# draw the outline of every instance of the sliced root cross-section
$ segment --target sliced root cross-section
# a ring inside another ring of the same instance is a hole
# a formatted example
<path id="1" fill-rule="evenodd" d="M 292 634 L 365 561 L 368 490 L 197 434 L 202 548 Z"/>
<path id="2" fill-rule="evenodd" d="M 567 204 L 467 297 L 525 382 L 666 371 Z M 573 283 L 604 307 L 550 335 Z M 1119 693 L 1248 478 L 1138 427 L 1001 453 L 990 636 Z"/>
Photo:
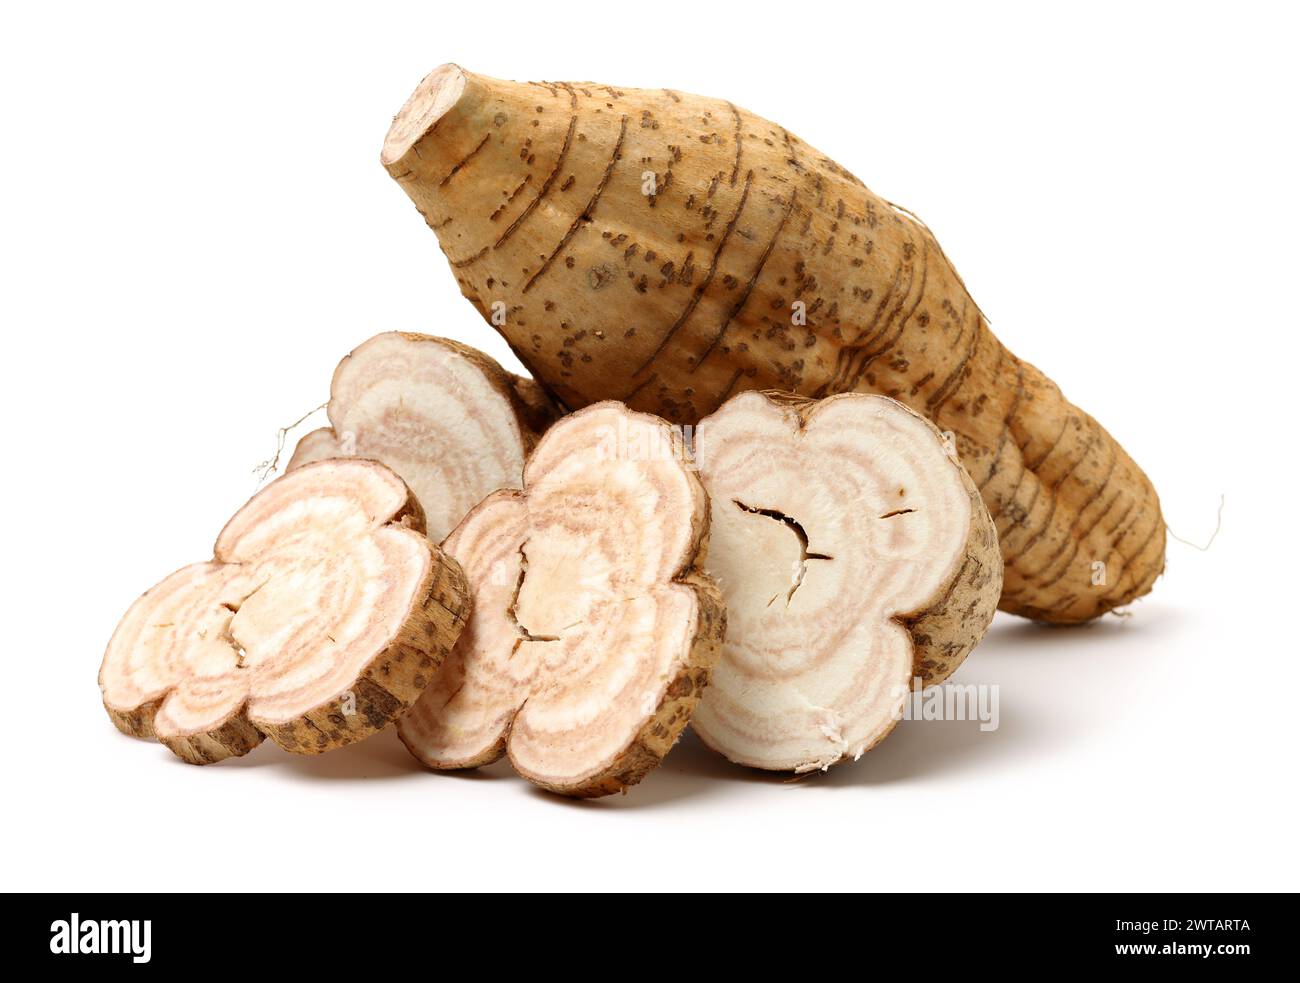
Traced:
<path id="1" fill-rule="evenodd" d="M 475 508 L 444 544 L 464 567 L 475 603 L 468 627 L 435 682 L 399 724 L 399 735 L 415 756 L 434 769 L 463 769 L 487 764 L 507 754 L 520 775 L 555 792 L 576 796 L 596 796 L 626 789 L 657 765 L 681 733 L 707 681 L 723 635 L 725 617 L 718 589 L 696 567 L 705 547 L 709 516 L 705 492 L 684 458 L 676 430 L 656 418 L 605 402 L 560 420 L 541 441 L 527 464 L 522 491 L 497 491 Z"/>
<path id="2" fill-rule="evenodd" d="M 560 414 L 558 408 L 533 381 L 510 374 L 484 353 L 453 341 L 417 334 L 390 332 L 370 338 L 341 361 L 334 374 L 328 410 L 331 426 L 305 435 L 296 448 L 287 470 L 322 459 L 355 457 L 381 461 L 406 481 L 425 511 L 428 537 L 440 542 L 474 505 L 495 489 L 520 487 L 524 460 L 542 431 Z"/>
<path id="3" fill-rule="evenodd" d="M 468 588 L 460 568 L 422 534 L 423 517 L 407 486 L 391 470 L 371 461 L 329 461 L 306 466 L 266 486 L 231 519 L 217 539 L 213 560 L 182 568 L 145 593 L 128 611 L 108 644 L 99 679 L 105 707 L 118 728 L 129 735 L 155 738 L 188 762 L 202 764 L 249 752 L 266 736 L 291 752 L 318 753 L 359 740 L 393 721 L 416 700 L 458 638 L 468 613 Z"/>
<path id="4" fill-rule="evenodd" d="M 748 393 L 734 398 L 698 427 L 696 452 L 700 475 L 711 497 L 711 544 L 706 567 L 721 586 L 728 610 L 728 633 L 722 656 L 692 726 L 706 743 L 736 763 L 773 770 L 812 771 L 864 753 L 892 730 L 914 678 L 931 685 L 949 676 L 983 635 L 995 611 L 1002 584 L 1002 565 L 993 524 L 972 482 L 930 422 L 885 396 L 848 394 L 819 401 Z"/>

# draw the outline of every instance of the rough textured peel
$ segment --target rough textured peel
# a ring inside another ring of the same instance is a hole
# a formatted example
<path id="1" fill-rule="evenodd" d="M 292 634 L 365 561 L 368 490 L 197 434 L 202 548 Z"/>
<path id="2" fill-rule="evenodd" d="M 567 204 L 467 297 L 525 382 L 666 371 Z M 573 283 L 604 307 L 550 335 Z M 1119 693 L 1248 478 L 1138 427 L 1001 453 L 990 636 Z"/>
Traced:
<path id="1" fill-rule="evenodd" d="M 327 411 L 332 426 L 306 434 L 297 446 L 287 470 L 327 458 L 354 457 L 377 460 L 396 471 L 410 487 L 425 510 L 428 537 L 440 542 L 474 505 L 495 489 L 519 487 L 524 460 L 540 434 L 560 412 L 534 382 L 512 375 L 484 353 L 454 341 L 418 334 L 391 332 L 372 337 L 343 359 L 335 371 Z"/>
<path id="2" fill-rule="evenodd" d="M 588 83 L 514 83 L 443 66 L 430 76 L 394 120 L 381 160 L 436 233 L 463 293 L 485 315 L 505 310 L 493 323 L 536 377 L 570 409 L 610 398 L 683 424 L 697 422 L 738 391 L 779 389 L 817 397 L 852 391 L 876 392 L 901 400 L 950 432 L 997 525 L 1006 566 L 1004 610 L 1054 622 L 1085 621 L 1147 593 L 1163 568 L 1165 529 L 1155 489 L 1127 453 L 1091 416 L 1070 404 L 1048 378 L 1000 344 L 926 226 L 868 190 L 855 176 L 786 130 L 728 102 L 664 90 L 635 90 Z"/>
<path id="3" fill-rule="evenodd" d="M 434 769 L 471 768 L 507 755 L 520 774 L 543 787 L 572 796 L 596 796 L 626 789 L 659 763 L 685 726 L 705 684 L 724 631 L 725 615 L 716 586 L 696 568 L 706 544 L 709 517 L 706 495 L 665 422 L 606 402 L 561 419 L 543 437 L 526 465 L 523 490 L 495 492 L 473 510 L 444 543 L 465 569 L 475 603 L 469 624 L 435 682 L 399 724 L 399 734 L 414 755 Z"/>
<path id="4" fill-rule="evenodd" d="M 213 560 L 180 569 L 144 594 L 127 612 L 108 645 L 99 678 L 105 708 L 118 728 L 129 735 L 158 739 L 184 760 L 201 765 L 248 752 L 267 736 L 291 752 L 316 753 L 354 742 L 389 724 L 416 700 L 459 635 L 468 612 L 468 589 L 460 567 L 420 533 L 423 517 L 401 478 L 375 462 L 327 461 L 304 467 L 266 486 L 229 521 L 217 540 Z"/>
<path id="5" fill-rule="evenodd" d="M 944 680 L 979 641 L 993 617 L 1001 589 L 1002 565 L 993 524 L 971 481 L 932 424 L 893 399 L 863 394 L 842 394 L 820 401 L 748 393 L 735 397 L 699 425 L 695 455 L 711 504 L 711 545 L 705 569 L 717 579 L 728 608 L 728 634 L 710 686 L 692 720 L 701 739 L 737 763 L 775 770 L 807 771 L 859 756 L 889 733 L 915 677 L 927 685 Z"/>

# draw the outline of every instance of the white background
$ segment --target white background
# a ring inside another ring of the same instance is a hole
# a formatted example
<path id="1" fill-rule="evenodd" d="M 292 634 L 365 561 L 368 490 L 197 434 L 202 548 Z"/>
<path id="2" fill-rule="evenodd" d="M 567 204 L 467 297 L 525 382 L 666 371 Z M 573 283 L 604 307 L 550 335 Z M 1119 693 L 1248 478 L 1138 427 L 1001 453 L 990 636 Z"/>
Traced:
<path id="1" fill-rule="evenodd" d="M 4 678 L 0 884 L 15 889 L 843 888 L 848 889 L 1297 889 L 1296 507 L 1293 408 L 1300 383 L 1295 14 L 1280 4 L 1088 4 L 1069 14 L 1038 5 L 812 3 L 425 3 L 405 5 L 210 4 L 205 14 L 167 5 L 10 5 L 0 28 L 0 328 L 3 332 Z M 253 466 L 273 453 L 278 428 L 324 400 L 335 361 L 371 333 L 398 328 L 454 336 L 517 364 L 459 294 L 430 232 L 377 161 L 388 120 L 426 71 L 448 59 L 495 77 L 580 79 L 719 95 L 780 122 L 928 221 L 1007 346 L 1045 371 L 1117 436 L 1152 476 L 1174 532 L 1204 542 L 1226 497 L 1221 534 L 1205 554 L 1171 540 L 1167 574 L 1127 618 L 1059 631 L 1001 616 L 955 680 L 1001 686 L 1001 729 L 985 735 L 972 724 L 908 722 L 860 762 L 795 785 L 737 770 L 689 739 L 628 796 L 577 805 L 536 791 L 499 765 L 462 778 L 422 773 L 389 733 L 323 758 L 295 758 L 268 744 L 244 759 L 199 770 L 113 730 L 99 703 L 95 677 L 106 639 L 131 600 L 171 569 L 207 556 L 218 527 L 254 490 Z"/>

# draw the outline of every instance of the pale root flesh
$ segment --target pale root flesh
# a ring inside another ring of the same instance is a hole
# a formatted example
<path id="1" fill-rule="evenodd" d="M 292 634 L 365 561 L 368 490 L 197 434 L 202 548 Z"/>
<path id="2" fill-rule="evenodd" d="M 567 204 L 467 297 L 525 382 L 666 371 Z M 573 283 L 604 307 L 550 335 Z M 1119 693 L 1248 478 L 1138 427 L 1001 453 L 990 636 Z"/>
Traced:
<path id="1" fill-rule="evenodd" d="M 748 393 L 734 398 L 700 424 L 695 457 L 711 501 L 711 544 L 705 567 L 721 587 L 728 611 L 728 634 L 710 686 L 692 720 L 701 739 L 737 763 L 773 770 L 809 771 L 862 755 L 892 730 L 914 678 L 930 684 L 949 675 L 981 637 L 993 617 L 1001 587 L 1001 562 L 991 522 L 972 484 L 933 426 L 905 406 L 885 397 L 851 394 L 815 402 Z"/>
<path id="2" fill-rule="evenodd" d="M 848 171 L 785 129 L 727 102 L 668 90 L 638 90 L 582 82 L 510 83 L 446 66 L 434 72 L 394 121 L 382 162 L 435 232 L 461 290 L 554 396 L 571 409 L 611 398 L 678 423 L 694 424 L 739 391 L 780 390 L 815 397 L 858 391 L 894 396 L 955 435 L 955 445 L 996 523 L 1007 568 L 1002 608 L 1027 617 L 1066 623 L 1091 619 L 1147 593 L 1164 567 L 1165 527 L 1155 490 L 1138 465 L 1096 420 L 1067 401 L 1050 379 L 1001 345 L 932 234 L 913 216 L 870 191 Z"/>
<path id="3" fill-rule="evenodd" d="M 531 781 L 563 794 L 589 796 L 619 791 L 641 779 L 667 752 L 683 729 L 704 685 L 722 634 L 724 617 L 716 588 L 695 569 L 708 535 L 708 501 L 664 422 L 613 404 L 600 404 L 562 419 L 541 440 L 526 466 L 523 490 L 496 492 L 475 508 L 444 544 L 465 570 L 475 602 L 468 626 L 436 681 L 398 725 L 401 738 L 418 758 L 437 770 L 476 767 L 508 754 L 516 770 Z"/>
<path id="4" fill-rule="evenodd" d="M 423 79 L 396 117 L 386 137 L 381 157 L 385 164 L 398 160 L 410 150 L 412 145 L 430 129 L 459 99 L 466 85 L 466 76 L 460 68 L 453 64 L 446 64 L 436 69 Z"/>
<path id="5" fill-rule="evenodd" d="M 103 699 L 112 720 L 126 733 L 158 739 L 187 761 L 205 763 L 248 752 L 267 735 L 291 751 L 314 753 L 353 742 L 384 726 L 415 700 L 459 635 L 467 613 L 467 588 L 458 566 L 419 532 L 423 520 L 404 483 L 388 469 L 369 461 L 328 461 L 304 467 L 264 488 L 230 520 L 217 540 L 213 560 L 181 569 L 144 594 L 127 612 L 108 645 L 99 676 Z"/>
<path id="6" fill-rule="evenodd" d="M 295 450 L 288 471 L 318 460 L 353 457 L 381 461 L 405 480 L 425 510 L 428 537 L 440 542 L 474 505 L 494 490 L 520 486 L 524 461 L 540 431 L 558 412 L 545 395 L 525 380 L 510 375 L 488 356 L 456 342 L 424 335 L 390 332 L 372 337 L 342 360 L 335 372 L 328 409 L 331 427 L 307 433 Z"/>

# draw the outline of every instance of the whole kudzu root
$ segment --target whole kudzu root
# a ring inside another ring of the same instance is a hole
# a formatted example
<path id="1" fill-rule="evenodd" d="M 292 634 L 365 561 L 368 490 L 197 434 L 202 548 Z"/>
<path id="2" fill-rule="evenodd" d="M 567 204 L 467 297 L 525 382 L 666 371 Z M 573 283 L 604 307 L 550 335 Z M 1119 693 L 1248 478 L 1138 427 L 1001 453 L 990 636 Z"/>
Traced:
<path id="1" fill-rule="evenodd" d="M 343 359 L 335 371 L 327 411 L 332 426 L 306 434 L 296 447 L 287 471 L 324 458 L 353 457 L 380 460 L 404 478 L 425 510 L 428 537 L 440 542 L 474 505 L 495 489 L 520 487 L 524 460 L 542 432 L 560 412 L 535 382 L 508 373 L 490 357 L 459 342 L 418 334 L 391 332 L 372 337 Z"/>
<path id="2" fill-rule="evenodd" d="M 1092 417 L 1070 404 L 1046 376 L 1001 346 L 926 226 L 871 192 L 855 176 L 782 128 L 726 102 L 662 90 L 633 90 L 586 83 L 515 83 L 479 76 L 446 64 L 427 77 L 395 118 L 381 160 L 435 231 L 462 290 L 545 386 L 570 409 L 613 398 L 676 422 L 695 424 L 737 391 L 774 389 L 818 397 L 859 390 L 898 398 L 955 435 L 956 446 L 995 521 L 1007 570 L 1001 608 L 1028 617 L 1064 623 L 1088 620 L 1147 593 L 1163 568 L 1165 528 L 1155 490 L 1133 460 Z"/>
<path id="3" fill-rule="evenodd" d="M 467 586 L 460 567 L 422 534 L 423 516 L 400 477 L 378 463 L 357 460 L 317 462 L 278 479 L 253 497 L 227 524 L 216 542 L 213 561 L 183 567 L 143 595 L 127 612 L 108 645 L 100 673 L 100 687 L 108 715 L 123 733 L 157 739 L 189 763 L 204 764 L 247 753 L 266 736 L 291 752 L 318 753 L 360 740 L 392 722 L 418 698 L 461 633 L 469 607 Z"/>
<path id="4" fill-rule="evenodd" d="M 865 394 L 844 394 L 819 401 L 746 392 L 701 422 L 696 437 L 696 461 L 711 502 L 711 540 L 705 570 L 717 579 L 728 607 L 728 630 L 723 651 L 692 725 L 703 741 L 737 763 L 774 770 L 810 771 L 860 756 L 892 731 L 914 679 L 927 686 L 947 679 L 981 638 L 993 617 L 1002 585 L 1002 564 L 992 523 L 973 484 L 932 424 L 893 399 Z"/>
<path id="5" fill-rule="evenodd" d="M 468 626 L 434 683 L 398 725 L 400 737 L 415 756 L 434 769 L 470 769 L 508 755 L 518 773 L 553 792 L 582 797 L 605 795 L 634 785 L 661 761 L 685 727 L 705 685 L 724 632 L 725 614 L 716 586 L 697 569 L 707 541 L 709 515 L 707 497 L 663 421 L 606 402 L 565 417 L 546 433 L 527 463 L 522 490 L 499 490 L 477 506 L 445 542 L 445 549 L 462 564 L 472 589 L 473 609 Z"/>

